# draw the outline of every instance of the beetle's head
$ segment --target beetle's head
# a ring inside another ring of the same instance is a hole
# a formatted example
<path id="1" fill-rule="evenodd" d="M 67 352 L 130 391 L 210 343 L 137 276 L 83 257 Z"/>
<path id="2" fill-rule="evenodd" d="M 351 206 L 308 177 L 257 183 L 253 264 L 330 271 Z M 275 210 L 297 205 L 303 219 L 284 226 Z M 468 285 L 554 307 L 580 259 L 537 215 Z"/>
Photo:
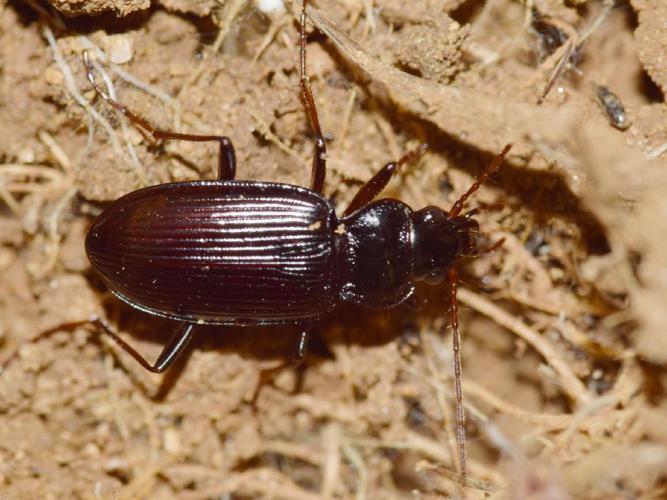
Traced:
<path id="1" fill-rule="evenodd" d="M 438 283 L 442 281 L 458 256 L 472 256 L 477 254 L 477 236 L 479 232 L 479 224 L 473 217 L 477 213 L 477 209 L 462 213 L 466 202 L 480 187 L 494 173 L 500 168 L 505 157 L 511 148 L 511 144 L 507 144 L 503 149 L 483 171 L 478 178 L 466 192 L 460 196 L 448 212 L 438 207 L 430 206 L 412 213 L 412 240 L 413 262 L 412 275 L 414 279 L 434 283 Z"/>
<path id="2" fill-rule="evenodd" d="M 414 279 L 434 284 L 442 282 L 448 270 L 458 256 L 470 256 L 475 254 L 479 224 L 473 217 L 476 212 L 472 211 L 465 214 L 449 218 L 449 214 L 441 208 L 433 206 L 428 206 L 412 214 L 413 231 L 412 235 L 413 269 L 412 274 Z"/>

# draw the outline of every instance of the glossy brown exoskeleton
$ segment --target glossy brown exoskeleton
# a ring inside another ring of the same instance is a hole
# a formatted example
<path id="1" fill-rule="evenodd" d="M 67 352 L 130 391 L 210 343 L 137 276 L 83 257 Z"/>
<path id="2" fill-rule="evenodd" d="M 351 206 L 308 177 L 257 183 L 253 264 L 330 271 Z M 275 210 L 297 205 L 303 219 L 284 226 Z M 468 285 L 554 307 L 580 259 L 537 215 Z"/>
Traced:
<path id="1" fill-rule="evenodd" d="M 437 206 L 415 211 L 399 200 L 385 199 L 366 204 L 350 214 L 338 219 L 331 203 L 315 191 L 292 185 L 251 181 L 218 180 L 163 184 L 135 191 L 117 200 L 98 217 L 85 239 L 88 258 L 112 292 L 127 303 L 148 313 L 194 324 L 258 324 L 299 323 L 317 319 L 329 313 L 341 300 L 372 308 L 391 308 L 404 302 L 414 291 L 414 280 L 433 280 L 449 269 L 457 257 L 473 252 L 477 223 L 467 215 L 451 217 Z"/>
<path id="2" fill-rule="evenodd" d="M 181 322 L 155 363 L 149 363 L 99 318 L 93 321 L 147 369 L 158 373 L 167 369 L 188 344 L 198 324 L 265 325 L 287 323 L 304 326 L 329 313 L 341 300 L 365 307 L 387 309 L 405 302 L 414 293 L 414 281 L 440 282 L 448 276 L 452 287 L 452 321 L 454 333 L 458 436 L 461 452 L 462 479 L 465 483 L 464 424 L 461 389 L 456 295 L 456 276 L 452 267 L 459 256 L 475 254 L 478 223 L 473 219 L 474 211 L 462 214 L 464 202 L 500 165 L 508 146 L 448 212 L 434 205 L 415 211 L 403 202 L 393 199 L 374 200 L 400 166 L 419 152 L 413 152 L 387 165 L 361 188 L 341 218 L 336 215 L 333 204 L 322 195 L 325 177 L 326 148 L 306 71 L 306 1 L 300 19 L 301 84 L 305 105 L 317 137 L 310 188 L 278 183 L 236 180 L 235 150 L 227 137 L 175 133 L 156 129 L 107 95 L 95 82 L 91 63 L 84 54 L 88 78 L 99 95 L 157 140 L 215 141 L 219 143 L 219 180 L 170 183 L 148 187 L 122 196 L 101 213 L 89 231 L 85 244 L 90 262 L 114 295 L 139 310 Z M 303 356 L 306 338 L 304 329 L 298 351 Z"/>

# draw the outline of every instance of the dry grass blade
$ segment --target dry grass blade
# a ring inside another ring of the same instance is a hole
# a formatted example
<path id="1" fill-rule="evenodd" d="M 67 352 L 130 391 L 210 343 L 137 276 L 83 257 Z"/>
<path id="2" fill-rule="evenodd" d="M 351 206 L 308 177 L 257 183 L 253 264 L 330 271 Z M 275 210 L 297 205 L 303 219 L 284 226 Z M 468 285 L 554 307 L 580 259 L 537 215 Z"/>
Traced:
<path id="1" fill-rule="evenodd" d="M 479 295 L 460 287 L 458 297 L 460 301 L 492 319 L 496 322 L 522 338 L 544 357 L 545 361 L 550 365 L 558 376 L 558 380 L 563 389 L 576 404 L 584 404 L 590 401 L 592 397 L 584 385 L 577 377 L 567 363 L 547 340 L 525 324 L 522 320 L 509 314 L 493 303 Z"/>

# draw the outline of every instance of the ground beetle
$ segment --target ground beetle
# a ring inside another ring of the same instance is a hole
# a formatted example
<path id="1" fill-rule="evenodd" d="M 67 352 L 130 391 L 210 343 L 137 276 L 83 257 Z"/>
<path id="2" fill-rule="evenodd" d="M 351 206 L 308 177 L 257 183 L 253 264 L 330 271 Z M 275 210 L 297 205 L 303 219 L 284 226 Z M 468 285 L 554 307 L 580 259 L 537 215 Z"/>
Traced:
<path id="1" fill-rule="evenodd" d="M 316 135 L 310 189 L 287 184 L 236 180 L 235 152 L 228 137 L 184 134 L 156 129 L 105 93 L 96 83 L 87 54 L 83 54 L 88 78 L 98 94 L 156 140 L 215 141 L 219 143 L 218 180 L 170 183 L 147 187 L 121 197 L 102 212 L 88 232 L 85 245 L 90 261 L 114 295 L 138 310 L 182 322 L 152 365 L 113 331 L 102 319 L 91 320 L 148 370 L 163 373 L 189 344 L 197 324 L 244 325 L 295 324 L 301 326 L 298 356 L 305 354 L 308 325 L 330 312 L 341 300 L 370 308 L 387 309 L 405 302 L 414 292 L 414 280 L 438 283 L 449 277 L 451 292 L 458 437 L 460 454 L 461 480 L 465 484 L 465 440 L 456 296 L 456 273 L 452 266 L 459 256 L 474 255 L 478 228 L 474 210 L 462 214 L 464 203 L 500 166 L 509 146 L 485 169 L 479 178 L 448 212 L 432 205 L 417 211 L 395 199 L 374 200 L 401 165 L 422 151 L 414 151 L 387 165 L 361 188 L 340 218 L 332 205 L 323 195 L 326 166 L 326 147 L 306 70 L 306 0 L 300 16 L 300 83 L 305 106 Z"/>

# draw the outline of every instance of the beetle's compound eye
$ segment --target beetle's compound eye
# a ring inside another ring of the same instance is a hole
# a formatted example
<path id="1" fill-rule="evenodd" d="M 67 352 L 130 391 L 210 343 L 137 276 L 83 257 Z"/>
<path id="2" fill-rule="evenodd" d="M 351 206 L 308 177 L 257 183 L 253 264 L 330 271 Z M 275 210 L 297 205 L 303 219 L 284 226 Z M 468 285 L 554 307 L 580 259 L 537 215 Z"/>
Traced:
<path id="1" fill-rule="evenodd" d="M 421 279 L 426 283 L 432 285 L 438 285 L 444 282 L 446 278 L 448 273 L 448 269 L 442 269 L 433 272 Z"/>
<path id="2" fill-rule="evenodd" d="M 457 235 L 458 247 L 457 253 L 460 255 L 465 256 L 475 255 L 477 251 L 477 243 L 479 232 L 479 225 L 476 220 L 467 215 L 455 217 L 451 220 L 452 226 Z"/>

